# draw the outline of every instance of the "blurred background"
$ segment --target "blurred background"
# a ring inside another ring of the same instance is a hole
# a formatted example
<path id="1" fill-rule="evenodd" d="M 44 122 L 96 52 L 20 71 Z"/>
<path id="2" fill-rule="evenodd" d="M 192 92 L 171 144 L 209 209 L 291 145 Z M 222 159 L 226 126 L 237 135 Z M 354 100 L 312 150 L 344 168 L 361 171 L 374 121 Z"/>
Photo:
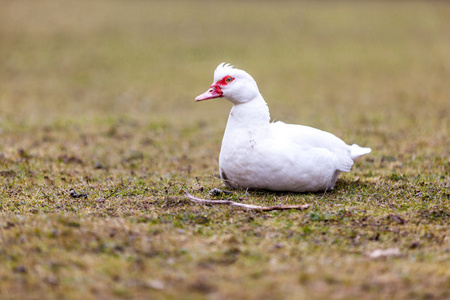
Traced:
<path id="1" fill-rule="evenodd" d="M 121 119 L 130 120 L 140 125 L 169 124 L 173 128 L 197 127 L 211 130 L 215 145 L 219 144 L 231 105 L 223 99 L 194 104 L 194 98 L 208 88 L 212 82 L 214 69 L 220 62 L 228 62 L 250 73 L 255 79 L 271 110 L 272 119 L 304 124 L 333 132 L 343 138 L 380 150 L 388 148 L 392 140 L 405 138 L 429 145 L 428 136 L 438 137 L 438 143 L 444 143 L 448 129 L 450 84 L 450 3 L 443 1 L 205 1 L 200 0 L 178 1 L 49 1 L 25 1 L 0 1 L 0 126 L 4 132 L 72 123 L 85 127 Z"/>

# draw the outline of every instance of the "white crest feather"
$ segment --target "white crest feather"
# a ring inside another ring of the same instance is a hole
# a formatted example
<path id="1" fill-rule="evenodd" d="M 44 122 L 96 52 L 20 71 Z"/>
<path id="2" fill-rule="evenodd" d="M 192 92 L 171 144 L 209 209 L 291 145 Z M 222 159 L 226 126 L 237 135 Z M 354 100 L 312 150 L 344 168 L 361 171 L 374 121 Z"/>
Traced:
<path id="1" fill-rule="evenodd" d="M 214 74 L 214 82 L 216 82 L 224 77 L 237 70 L 237 69 L 234 68 L 234 66 L 228 63 L 222 62 L 224 63 L 219 64 L 217 68 L 215 69 Z"/>

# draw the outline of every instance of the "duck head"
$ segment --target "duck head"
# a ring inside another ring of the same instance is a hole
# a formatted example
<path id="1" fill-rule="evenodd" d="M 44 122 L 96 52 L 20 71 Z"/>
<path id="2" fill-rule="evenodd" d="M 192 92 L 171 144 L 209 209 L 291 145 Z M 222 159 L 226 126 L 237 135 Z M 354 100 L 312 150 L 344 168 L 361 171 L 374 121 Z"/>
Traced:
<path id="1" fill-rule="evenodd" d="M 208 90 L 195 98 L 195 102 L 218 98 L 225 98 L 234 104 L 238 104 L 248 102 L 254 99 L 259 95 L 260 95 L 258 87 L 254 79 L 246 72 L 235 68 L 229 64 L 221 63 L 214 72 L 214 82 Z"/>

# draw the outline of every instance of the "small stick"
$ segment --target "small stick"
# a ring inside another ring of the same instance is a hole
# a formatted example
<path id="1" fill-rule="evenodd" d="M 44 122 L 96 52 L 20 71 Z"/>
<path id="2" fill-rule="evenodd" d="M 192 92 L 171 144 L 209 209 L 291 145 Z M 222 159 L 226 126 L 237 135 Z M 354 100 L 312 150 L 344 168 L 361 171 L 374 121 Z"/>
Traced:
<path id="1" fill-rule="evenodd" d="M 229 200 L 209 200 L 196 197 L 182 190 L 190 201 L 203 204 L 209 204 L 228 205 L 240 207 L 245 209 L 262 211 L 285 210 L 289 210 L 293 209 L 304 210 L 309 208 L 310 204 L 292 205 L 286 205 L 266 206 L 262 206 L 247 204 L 240 203 Z"/>
<path id="2" fill-rule="evenodd" d="M 121 183 L 116 189 L 103 199 L 105 199 L 105 200 L 111 197 L 117 193 L 122 186 L 123 188 L 123 183 Z"/>

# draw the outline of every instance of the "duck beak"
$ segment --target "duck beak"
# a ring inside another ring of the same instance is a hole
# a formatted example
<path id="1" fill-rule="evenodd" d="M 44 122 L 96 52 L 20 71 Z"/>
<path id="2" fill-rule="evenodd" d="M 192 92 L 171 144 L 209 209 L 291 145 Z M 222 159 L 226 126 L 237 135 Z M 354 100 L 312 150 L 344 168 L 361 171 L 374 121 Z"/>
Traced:
<path id="1" fill-rule="evenodd" d="M 218 85 L 215 84 L 211 86 L 209 90 L 204 93 L 200 95 L 195 98 L 195 102 L 203 101 L 205 100 L 223 97 L 223 93 L 219 85 Z"/>

